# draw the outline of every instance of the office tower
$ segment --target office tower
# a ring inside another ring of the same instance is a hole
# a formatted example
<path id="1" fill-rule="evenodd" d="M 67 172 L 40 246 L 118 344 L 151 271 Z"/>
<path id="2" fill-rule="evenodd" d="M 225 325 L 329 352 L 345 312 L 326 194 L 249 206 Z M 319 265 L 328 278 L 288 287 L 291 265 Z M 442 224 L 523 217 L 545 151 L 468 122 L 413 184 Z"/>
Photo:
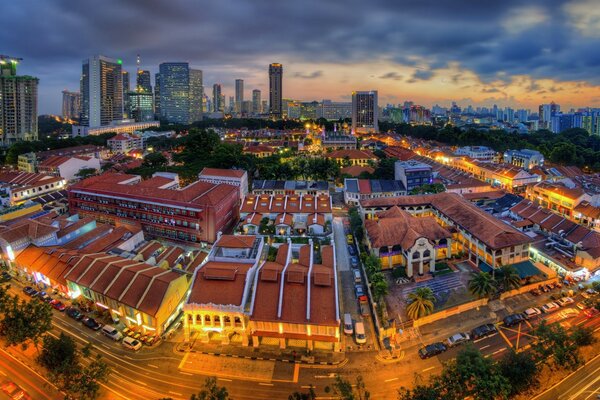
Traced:
<path id="1" fill-rule="evenodd" d="M 544 128 L 548 129 L 551 128 L 552 121 L 552 117 L 560 112 L 560 105 L 553 102 L 549 104 L 543 104 L 539 106 L 539 124 L 540 128 Z"/>
<path id="2" fill-rule="evenodd" d="M 142 70 L 138 69 L 137 71 L 136 86 L 136 92 L 152 93 L 152 88 L 151 84 L 150 71 L 146 70 Z"/>
<path id="3" fill-rule="evenodd" d="M 203 80 L 202 71 L 197 69 L 189 69 L 189 103 L 190 107 L 189 116 L 190 118 L 189 123 L 200 121 L 203 119 Z"/>
<path id="4" fill-rule="evenodd" d="M 130 86 L 129 73 L 126 71 L 122 71 L 123 93 L 123 118 L 125 119 L 129 118 L 129 97 L 128 97 L 130 90 Z"/>
<path id="5" fill-rule="evenodd" d="M 156 73 L 155 76 L 154 100 L 154 106 L 155 118 L 159 120 L 161 119 L 160 97 L 160 73 Z"/>
<path id="6" fill-rule="evenodd" d="M 209 113 L 212 112 L 213 108 L 212 101 L 210 97 L 208 95 L 204 94 L 203 97 L 203 105 L 202 110 L 203 108 L 203 113 L 205 112 Z"/>
<path id="7" fill-rule="evenodd" d="M 241 79 L 236 79 L 235 84 L 235 110 L 236 114 L 241 114 L 242 112 L 242 107 L 244 99 L 244 93 L 243 80 Z"/>
<path id="8" fill-rule="evenodd" d="M 254 89 L 252 93 L 252 112 L 255 116 L 256 115 L 261 113 L 261 91 L 257 89 Z"/>
<path id="9" fill-rule="evenodd" d="M 129 102 L 129 116 L 137 122 L 145 122 L 154 120 L 153 94 L 144 92 L 132 91 L 128 92 Z"/>
<path id="10" fill-rule="evenodd" d="M 69 120 L 78 119 L 81 110 L 80 106 L 81 102 L 81 94 L 78 92 L 72 92 L 65 90 L 62 91 L 63 96 L 62 109 L 62 117 Z"/>
<path id="11" fill-rule="evenodd" d="M 171 123 L 188 124 L 190 120 L 189 76 L 189 66 L 187 62 L 170 62 L 160 64 L 159 68 L 160 78 L 160 105 L 161 119 Z"/>
<path id="12" fill-rule="evenodd" d="M 261 105 L 261 113 L 267 113 L 268 109 L 269 111 L 268 105 L 268 101 L 266 100 L 262 100 Z"/>
<path id="13" fill-rule="evenodd" d="M 317 111 L 317 118 L 324 118 L 328 120 L 336 120 L 340 119 L 351 118 L 352 112 L 352 102 L 333 102 L 330 100 L 323 100 L 320 105 Z"/>
<path id="14" fill-rule="evenodd" d="M 220 99 L 219 107 L 219 112 L 224 112 L 225 109 L 226 97 L 224 94 L 221 94 Z"/>
<path id="15" fill-rule="evenodd" d="M 512 109 L 513 108 L 505 107 L 504 111 L 503 120 L 506 122 L 513 123 L 514 121 L 514 110 Z"/>
<path id="16" fill-rule="evenodd" d="M 97 55 L 83 61 L 82 67 L 81 88 L 80 92 L 82 97 L 80 123 L 81 125 L 94 128 L 109 124 L 113 121 L 121 120 L 123 117 L 123 84 L 122 61 L 113 59 L 99 55 Z"/>
<path id="17" fill-rule="evenodd" d="M 282 118 L 282 83 L 283 69 L 282 64 L 276 63 L 272 63 L 269 67 L 269 101 L 270 109 L 269 113 L 272 118 Z"/>
<path id="18" fill-rule="evenodd" d="M 221 85 L 219 84 L 214 84 L 213 87 L 213 112 L 223 112 L 224 110 L 224 105 L 222 101 Z"/>
<path id="19" fill-rule="evenodd" d="M 228 106 L 229 113 L 233 113 L 235 109 L 235 100 L 234 96 L 230 96 L 229 99 L 229 108 Z"/>
<path id="20" fill-rule="evenodd" d="M 369 133 L 378 131 L 378 91 L 359 91 L 357 92 L 352 92 L 352 131 L 355 133 Z"/>
<path id="21" fill-rule="evenodd" d="M 27 76 L 17 76 L 17 66 L 21 59 L 0 55 L 0 145 L 6 147 L 18 141 L 30 141 L 38 139 L 37 101 L 38 78 Z"/>

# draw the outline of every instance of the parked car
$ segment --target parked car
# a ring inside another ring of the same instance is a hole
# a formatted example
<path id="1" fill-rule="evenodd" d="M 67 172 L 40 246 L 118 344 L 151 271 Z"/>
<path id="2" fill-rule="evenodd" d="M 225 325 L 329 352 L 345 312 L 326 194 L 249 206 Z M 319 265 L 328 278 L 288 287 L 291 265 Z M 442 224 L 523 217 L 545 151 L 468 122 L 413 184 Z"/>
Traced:
<path id="1" fill-rule="evenodd" d="M 541 295 L 541 291 L 538 289 L 532 289 L 530 292 L 532 295 L 537 296 Z"/>
<path id="2" fill-rule="evenodd" d="M 467 333 L 458 333 L 449 337 L 446 342 L 448 347 L 454 347 L 466 342 L 470 340 L 470 335 Z"/>
<path id="3" fill-rule="evenodd" d="M 573 298 L 569 297 L 566 297 L 559 299 L 558 302 L 560 306 L 565 306 L 569 304 L 573 304 L 575 302 Z"/>
<path id="4" fill-rule="evenodd" d="M 525 318 L 523 314 L 517 313 L 516 314 L 512 314 L 507 316 L 503 319 L 503 322 L 506 327 L 511 327 L 515 325 L 517 325 L 525 320 Z"/>
<path id="5" fill-rule="evenodd" d="M 123 334 L 117 330 L 117 329 L 110 325 L 104 325 L 101 330 L 102 334 L 103 334 L 108 337 L 114 341 L 118 341 L 122 339 L 123 338 Z"/>
<path id="6" fill-rule="evenodd" d="M 587 304 L 583 301 L 576 303 L 576 307 L 581 310 L 586 310 L 584 309 L 588 308 Z"/>
<path id="7" fill-rule="evenodd" d="M 545 285 L 541 285 L 537 288 L 539 289 L 543 292 L 545 293 L 549 291 L 549 290 Z"/>
<path id="8" fill-rule="evenodd" d="M 596 308 L 592 307 L 584 311 L 584 315 L 588 318 L 591 318 L 600 313 Z"/>
<path id="9" fill-rule="evenodd" d="M 72 306 L 71 307 L 67 307 L 67 308 L 65 311 L 66 315 L 78 321 L 82 319 L 84 316 L 78 309 Z"/>
<path id="10" fill-rule="evenodd" d="M 541 314 L 541 310 L 538 308 L 528 308 L 530 309 L 526 309 L 523 314 L 528 319 L 529 319 L 537 315 L 539 315 Z"/>
<path id="11" fill-rule="evenodd" d="M 363 285 L 355 285 L 355 296 L 358 298 L 365 295 L 364 290 L 362 286 Z"/>
<path id="12" fill-rule="evenodd" d="M 125 337 L 122 342 L 123 346 L 128 349 L 136 351 L 140 349 L 142 347 L 142 343 L 138 340 L 134 339 L 131 337 Z"/>
<path id="13" fill-rule="evenodd" d="M 493 324 L 485 324 L 478 327 L 477 327 L 471 331 L 471 339 L 474 340 L 491 335 L 497 332 L 497 327 Z"/>
<path id="14" fill-rule="evenodd" d="M 355 256 L 356 255 L 356 251 L 354 247 L 355 246 L 349 245 L 347 247 L 348 251 L 351 256 Z"/>
<path id="15" fill-rule="evenodd" d="M 592 297 L 593 296 L 586 291 L 582 291 L 584 292 L 581 292 L 581 296 L 586 299 L 591 299 Z"/>
<path id="16" fill-rule="evenodd" d="M 29 286 L 27 286 L 23 288 L 23 292 L 29 296 L 34 297 L 32 296 L 36 296 L 38 292 L 33 288 Z"/>
<path id="17" fill-rule="evenodd" d="M 351 265 L 352 267 L 357 268 L 358 266 L 358 258 L 356 256 L 352 256 L 350 257 Z"/>
<path id="18" fill-rule="evenodd" d="M 12 280 L 12 275 L 6 271 L 3 271 L 0 275 L 0 283 L 8 282 L 8 281 Z"/>
<path id="19" fill-rule="evenodd" d="M 423 359 L 429 358 L 442 353 L 447 350 L 447 348 L 444 344 L 440 342 L 438 342 L 428 345 L 425 346 L 418 351 L 420 358 Z"/>
<path id="20" fill-rule="evenodd" d="M 561 307 L 556 303 L 554 302 L 549 302 L 542 306 L 541 310 L 545 313 L 549 313 L 550 312 L 555 311 Z"/>
<path id="21" fill-rule="evenodd" d="M 65 311 L 66 307 L 62 302 L 56 299 L 50 302 L 50 305 L 55 309 L 62 312 L 63 311 Z"/>
<path id="22" fill-rule="evenodd" d="M 596 290 L 592 288 L 589 288 L 584 292 L 593 296 L 594 296 L 598 294 L 598 290 L 597 292 Z"/>
<path id="23" fill-rule="evenodd" d="M 568 308 L 564 309 L 559 313 L 561 318 L 565 319 L 577 316 L 578 315 L 580 311 L 576 309 L 572 308 Z"/>
<path id="24" fill-rule="evenodd" d="M 81 322 L 87 327 L 94 330 L 98 330 L 103 326 L 94 319 L 89 317 L 85 317 L 81 319 Z"/>
<path id="25" fill-rule="evenodd" d="M 354 330 L 353 329 L 353 322 L 352 317 L 350 313 L 345 313 L 344 316 L 343 328 L 344 334 L 348 335 L 352 335 Z"/>
<path id="26" fill-rule="evenodd" d="M 355 325 L 354 329 L 355 333 L 355 339 L 357 344 L 365 344 L 366 342 L 366 336 L 364 324 L 363 322 L 356 322 Z"/>

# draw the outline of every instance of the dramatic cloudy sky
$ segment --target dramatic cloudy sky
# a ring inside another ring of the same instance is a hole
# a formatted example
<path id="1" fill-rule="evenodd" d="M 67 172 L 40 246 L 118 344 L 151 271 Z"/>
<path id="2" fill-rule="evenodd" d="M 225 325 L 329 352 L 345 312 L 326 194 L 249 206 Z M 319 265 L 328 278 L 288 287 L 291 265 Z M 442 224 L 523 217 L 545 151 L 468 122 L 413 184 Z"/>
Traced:
<path id="1" fill-rule="evenodd" d="M 600 106 L 600 5 L 597 0 L 504 0 L 500 1 L 462 0 L 204 0 L 20 0 L 4 2 L 0 16 L 0 53 L 24 58 L 19 72 L 40 77 L 40 113 L 59 113 L 62 89 L 78 89 L 82 60 L 96 53 L 123 59 L 126 70 L 135 71 L 135 54 L 141 54 L 143 67 L 155 72 L 159 63 L 166 61 L 189 61 L 191 65 L 204 71 L 204 86 L 210 89 L 215 82 L 223 83 L 226 96 L 232 95 L 235 78 L 244 78 L 247 99 L 255 87 L 267 92 L 267 67 L 270 62 L 284 63 L 284 98 L 348 100 L 351 90 L 379 89 L 381 104 L 411 100 L 426 105 L 451 102 L 535 107 L 539 103 L 555 100 L 565 107 Z"/>

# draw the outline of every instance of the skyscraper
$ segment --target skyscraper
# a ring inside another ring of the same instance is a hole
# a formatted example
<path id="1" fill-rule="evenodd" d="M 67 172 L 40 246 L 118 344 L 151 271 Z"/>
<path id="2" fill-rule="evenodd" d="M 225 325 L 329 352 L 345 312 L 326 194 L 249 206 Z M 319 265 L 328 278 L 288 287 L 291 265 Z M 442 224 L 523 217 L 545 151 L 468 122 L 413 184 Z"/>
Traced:
<path id="1" fill-rule="evenodd" d="M 238 115 L 242 113 L 242 107 L 244 99 L 244 83 L 242 79 L 236 79 L 235 84 L 235 111 Z"/>
<path id="2" fill-rule="evenodd" d="M 233 113 L 235 110 L 235 100 L 234 96 L 230 96 L 229 99 L 229 104 L 228 111 L 229 113 Z"/>
<path id="3" fill-rule="evenodd" d="M 131 91 L 128 93 L 129 101 L 129 116 L 137 122 L 145 122 L 154 120 L 153 95 L 151 92 L 149 93 L 142 91 Z"/>
<path id="4" fill-rule="evenodd" d="M 252 114 L 257 115 L 261 113 L 261 91 L 257 89 L 254 89 L 252 93 Z"/>
<path id="5" fill-rule="evenodd" d="M 551 129 L 552 117 L 560 112 L 560 105 L 553 102 L 549 104 L 543 104 L 539 106 L 539 127 L 542 128 Z"/>
<path id="6" fill-rule="evenodd" d="M 159 68 L 160 74 L 160 87 L 159 91 L 160 95 L 160 105 L 161 119 L 171 123 L 188 124 L 190 120 L 189 78 L 189 66 L 187 62 L 171 62 L 160 64 Z"/>
<path id="7" fill-rule="evenodd" d="M 223 112 L 224 110 L 224 105 L 221 100 L 222 95 L 221 90 L 221 85 L 219 84 L 214 84 L 213 87 L 213 112 Z"/>
<path id="8" fill-rule="evenodd" d="M 129 74 L 128 72 L 123 70 L 122 73 L 123 79 L 122 77 L 123 85 L 123 118 L 127 119 L 128 117 L 129 119 L 129 99 L 130 85 Z"/>
<path id="9" fill-rule="evenodd" d="M 37 102 L 37 98 L 38 78 L 27 76 L 17 76 L 16 71 L 18 63 L 21 59 L 0 55 L 0 145 L 5 147 L 22 140 L 29 141 L 38 139 Z"/>
<path id="10" fill-rule="evenodd" d="M 136 92 L 152 93 L 152 88 L 151 83 L 150 72 L 151 71 L 138 69 L 137 71 L 136 86 Z"/>
<path id="11" fill-rule="evenodd" d="M 283 69 L 282 64 L 276 63 L 272 63 L 269 67 L 269 99 L 270 109 L 269 113 L 272 118 L 282 118 L 282 81 Z"/>
<path id="12" fill-rule="evenodd" d="M 154 106 L 155 118 L 159 120 L 161 119 L 160 95 L 160 73 L 156 73 L 155 76 L 154 100 Z"/>
<path id="13" fill-rule="evenodd" d="M 189 69 L 189 92 L 190 118 L 189 123 L 203 120 L 203 76 L 201 70 L 193 69 Z"/>
<path id="14" fill-rule="evenodd" d="M 364 91 L 352 92 L 352 131 L 355 133 L 363 133 L 378 132 L 378 92 L 376 91 Z"/>
<path id="15" fill-rule="evenodd" d="M 109 58 L 99 55 L 97 55 L 83 61 L 81 81 L 81 92 L 82 98 L 80 122 L 81 125 L 92 127 L 97 127 L 110 124 L 112 121 L 121 120 L 123 117 L 123 86 L 122 61 Z"/>
<path id="16" fill-rule="evenodd" d="M 62 95 L 63 93 L 62 112 L 62 117 L 66 119 L 78 119 L 81 111 L 81 94 L 78 92 L 71 92 L 63 89 Z"/>

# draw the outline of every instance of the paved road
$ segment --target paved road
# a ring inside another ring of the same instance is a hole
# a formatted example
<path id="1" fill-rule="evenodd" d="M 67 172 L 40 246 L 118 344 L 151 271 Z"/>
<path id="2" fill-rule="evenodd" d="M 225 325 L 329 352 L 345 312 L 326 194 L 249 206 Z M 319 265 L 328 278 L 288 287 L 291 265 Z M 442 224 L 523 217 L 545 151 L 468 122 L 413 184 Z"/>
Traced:
<path id="1" fill-rule="evenodd" d="M 562 381 L 554 387 L 547 391 L 533 398 L 532 400 L 586 400 L 597 399 L 600 394 L 600 356 L 597 357 Z"/>

